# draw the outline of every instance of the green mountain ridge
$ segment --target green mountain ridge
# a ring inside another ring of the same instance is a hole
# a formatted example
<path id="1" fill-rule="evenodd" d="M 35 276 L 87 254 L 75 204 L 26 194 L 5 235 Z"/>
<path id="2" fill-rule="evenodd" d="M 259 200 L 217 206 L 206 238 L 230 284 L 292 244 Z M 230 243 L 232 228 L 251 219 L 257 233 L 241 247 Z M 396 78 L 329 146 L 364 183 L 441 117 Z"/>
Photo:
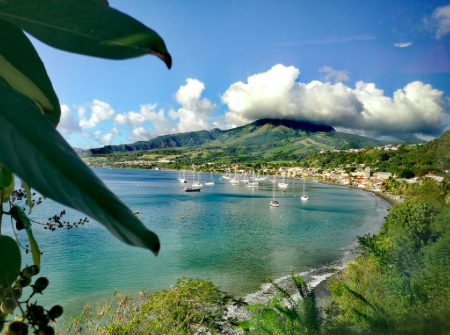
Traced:
<path id="1" fill-rule="evenodd" d="M 130 144 L 112 145 L 86 150 L 84 155 L 98 155 L 158 149 L 189 149 L 198 148 L 209 150 L 234 147 L 247 148 L 252 152 L 261 152 L 271 150 L 275 148 L 297 154 L 304 154 L 312 151 L 324 149 L 328 150 L 335 149 L 339 150 L 382 145 L 388 142 L 398 144 L 407 142 L 406 140 L 384 141 L 362 136 L 337 132 L 330 126 L 298 121 L 271 119 L 262 119 L 241 127 L 225 130 L 216 129 L 159 136 L 148 141 L 141 141 Z"/>

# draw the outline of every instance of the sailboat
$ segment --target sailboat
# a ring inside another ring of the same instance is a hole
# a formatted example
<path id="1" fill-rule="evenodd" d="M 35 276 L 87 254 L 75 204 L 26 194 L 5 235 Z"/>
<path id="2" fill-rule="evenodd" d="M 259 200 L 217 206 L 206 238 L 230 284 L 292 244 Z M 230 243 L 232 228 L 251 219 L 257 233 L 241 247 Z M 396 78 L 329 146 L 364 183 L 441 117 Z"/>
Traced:
<path id="1" fill-rule="evenodd" d="M 193 176 L 193 182 L 191 187 L 184 187 L 183 190 L 185 192 L 198 192 L 202 189 L 201 188 L 202 185 L 195 181 L 195 171 L 194 169 Z"/>
<path id="2" fill-rule="evenodd" d="M 303 180 L 303 190 L 301 198 L 301 200 L 307 200 L 309 199 L 305 192 L 305 177 Z"/>
<path id="3" fill-rule="evenodd" d="M 233 179 L 230 179 L 230 183 L 233 184 L 239 184 L 239 180 L 237 176 L 237 167 L 235 167 L 235 175 Z"/>
<path id="4" fill-rule="evenodd" d="M 241 181 L 243 183 L 249 183 L 249 179 L 247 174 L 245 174 Z"/>
<path id="5" fill-rule="evenodd" d="M 199 187 L 204 186 L 200 183 L 199 176 L 199 172 L 197 172 L 197 179 L 198 177 L 197 181 L 194 181 L 193 182 L 192 186 L 198 187 L 199 185 Z M 194 177 L 193 179 L 195 180 L 195 169 L 194 172 Z"/>
<path id="6" fill-rule="evenodd" d="M 182 183 L 187 183 L 187 181 L 185 177 L 185 170 L 183 170 L 183 177 L 181 177 L 181 173 L 179 170 L 179 174 L 178 181 Z"/>
<path id="7" fill-rule="evenodd" d="M 259 185 L 258 180 L 257 182 L 255 176 L 254 171 L 253 169 L 253 171 L 253 178 L 252 176 L 253 181 L 252 182 L 248 182 L 247 187 L 258 187 Z"/>
<path id="8" fill-rule="evenodd" d="M 289 185 L 286 183 L 285 174 L 283 177 L 283 182 L 278 183 L 278 186 L 281 187 L 285 188 Z"/>
<path id="9" fill-rule="evenodd" d="M 278 201 L 275 200 L 275 182 L 273 184 L 272 194 L 272 198 L 270 202 L 270 206 L 273 207 L 279 207 L 279 205 Z M 276 181 L 276 175 L 275 177 L 275 181 Z"/>
<path id="10" fill-rule="evenodd" d="M 206 180 L 205 185 L 210 185 L 210 186 L 214 185 L 214 180 L 212 175 L 212 171 L 211 173 L 211 177 L 210 181 L 207 181 Z"/>
<path id="11" fill-rule="evenodd" d="M 226 173 L 226 174 L 221 177 L 224 179 L 228 179 L 228 180 L 232 178 L 229 176 L 229 172 Z"/>

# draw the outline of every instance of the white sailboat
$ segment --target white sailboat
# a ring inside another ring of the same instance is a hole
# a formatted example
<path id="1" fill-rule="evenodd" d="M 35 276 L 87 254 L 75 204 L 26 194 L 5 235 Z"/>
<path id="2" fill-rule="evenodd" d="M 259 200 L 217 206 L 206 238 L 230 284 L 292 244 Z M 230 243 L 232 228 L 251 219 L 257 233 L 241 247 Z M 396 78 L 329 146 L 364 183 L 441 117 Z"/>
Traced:
<path id="1" fill-rule="evenodd" d="M 185 170 L 183 170 L 183 177 L 181 177 L 181 171 L 179 171 L 179 174 L 178 181 L 182 183 L 187 183 L 187 181 L 185 177 Z"/>
<path id="2" fill-rule="evenodd" d="M 284 174 L 283 178 L 283 182 L 278 183 L 278 186 L 284 188 L 285 188 L 289 185 L 286 183 L 285 176 Z"/>
<path id="3" fill-rule="evenodd" d="M 241 180 L 242 183 L 249 183 L 249 178 L 247 174 L 245 174 L 243 178 Z"/>
<path id="4" fill-rule="evenodd" d="M 263 176 L 261 177 L 259 173 L 258 175 L 254 180 L 259 182 L 260 181 L 264 182 L 263 181 L 267 178 L 264 177 L 264 173 L 263 171 Z"/>
<path id="5" fill-rule="evenodd" d="M 301 198 L 301 200 L 307 200 L 309 199 L 305 192 L 305 179 L 303 179 L 303 190 Z"/>
<path id="6" fill-rule="evenodd" d="M 230 183 L 233 184 L 239 184 L 239 179 L 237 175 L 237 167 L 235 167 L 235 175 L 233 179 L 230 179 Z"/>
<path id="7" fill-rule="evenodd" d="M 195 181 L 195 171 L 194 169 L 193 176 L 193 182 L 191 187 L 184 187 L 183 190 L 185 192 L 200 192 L 201 188 L 202 185 Z"/>
<path id="8" fill-rule="evenodd" d="M 227 180 L 231 179 L 230 174 L 229 176 L 229 172 L 226 173 L 226 174 L 222 176 L 223 179 L 227 179 Z"/>
<path id="9" fill-rule="evenodd" d="M 275 183 L 274 181 L 273 185 L 272 194 L 272 198 L 270 202 L 270 207 L 279 207 L 279 205 L 278 201 L 275 200 Z M 276 181 L 276 176 L 275 176 L 274 180 L 275 178 L 275 182 Z"/>
<path id="10" fill-rule="evenodd" d="M 205 181 L 205 185 L 209 185 L 210 186 L 214 185 L 214 180 L 212 175 L 212 171 L 211 173 L 211 177 L 210 181 Z"/>
<path id="11" fill-rule="evenodd" d="M 199 172 L 197 172 L 198 179 L 197 180 L 197 181 L 193 181 L 193 182 L 192 186 L 199 187 L 204 186 L 200 183 L 199 176 Z M 195 180 L 195 169 L 194 172 L 194 177 L 193 179 Z"/>
<path id="12" fill-rule="evenodd" d="M 253 181 L 252 182 L 248 182 L 247 187 L 258 187 L 259 185 L 259 184 L 256 180 L 255 175 L 253 170 L 253 178 L 252 176 Z"/>

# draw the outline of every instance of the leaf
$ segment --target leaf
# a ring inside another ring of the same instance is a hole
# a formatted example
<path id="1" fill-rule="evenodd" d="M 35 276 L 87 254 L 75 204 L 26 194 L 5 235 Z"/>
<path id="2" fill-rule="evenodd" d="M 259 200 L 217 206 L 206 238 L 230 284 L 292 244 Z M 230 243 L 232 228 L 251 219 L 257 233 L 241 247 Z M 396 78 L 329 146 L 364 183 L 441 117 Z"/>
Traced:
<path id="1" fill-rule="evenodd" d="M 0 152 L 0 161 L 15 173 L 31 187 L 43 195 L 69 207 L 79 210 L 101 223 L 120 240 L 127 244 L 147 248 L 157 254 L 160 247 L 159 239 L 153 232 L 149 231 L 124 203 L 114 195 L 80 158 L 47 119 L 34 111 L 37 107 L 27 98 L 11 89 L 7 84 L 0 80 L 0 141 L 2 148 Z"/>
<path id="2" fill-rule="evenodd" d="M 13 218 L 23 226 L 27 233 L 30 244 L 30 247 L 33 260 L 33 263 L 39 267 L 40 267 L 40 251 L 37 243 L 33 235 L 31 227 L 32 225 L 28 217 L 19 206 L 16 205 L 11 208 L 10 213 Z"/>
<path id="3" fill-rule="evenodd" d="M 15 0 L 13 1 L 0 1 L 0 17 L 20 27 L 41 41 L 61 50 L 87 55 L 111 59 L 125 59 L 150 54 L 157 56 L 164 61 L 170 70 L 171 64 L 171 58 L 162 39 L 156 32 L 129 16 L 106 5 L 101 1 L 85 0 L 70 1 L 64 0 Z"/>
<path id="4" fill-rule="evenodd" d="M 0 172 L 2 176 L 2 184 L 3 198 L 3 202 L 7 202 L 9 198 L 10 194 L 14 192 L 14 188 L 15 186 L 14 181 L 14 176 L 10 170 L 4 166 L 3 165 L 0 171 Z"/>
<path id="5" fill-rule="evenodd" d="M 21 266 L 21 254 L 18 246 L 15 240 L 8 236 L 0 236 L 0 286 L 3 286 L 4 288 L 8 287 L 7 275 L 10 285 L 17 279 Z"/>
<path id="6" fill-rule="evenodd" d="M 23 187 L 26 193 L 28 208 L 29 206 L 29 213 L 27 214 L 30 214 L 32 209 L 34 206 L 33 201 L 32 203 L 31 192 L 30 187 L 22 179 L 21 181 L 22 187 Z"/>
<path id="7" fill-rule="evenodd" d="M 0 76 L 13 88 L 34 101 L 42 113 L 47 116 L 52 123 L 56 126 L 58 123 L 61 115 L 59 101 L 54 90 L 45 68 L 40 58 L 32 44 L 21 29 L 14 25 L 6 21 L 0 19 Z"/>

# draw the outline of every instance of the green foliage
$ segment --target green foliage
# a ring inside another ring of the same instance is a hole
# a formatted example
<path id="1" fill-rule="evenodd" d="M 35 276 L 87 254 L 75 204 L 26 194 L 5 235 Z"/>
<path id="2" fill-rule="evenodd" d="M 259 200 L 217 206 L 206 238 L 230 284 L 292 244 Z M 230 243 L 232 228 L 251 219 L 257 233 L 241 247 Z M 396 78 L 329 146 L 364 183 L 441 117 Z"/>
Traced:
<path id="1" fill-rule="evenodd" d="M 33 46 L 22 30 L 18 27 L 2 19 L 0 19 L 0 58 L 0 76 L 15 90 L 33 101 L 36 106 L 35 110 L 40 114 L 44 114 L 54 125 L 58 124 L 61 115 L 59 101 L 54 90 L 43 63 Z"/>
<path id="2" fill-rule="evenodd" d="M 17 0 L 1 3 L 0 8 L 0 17 L 14 24 L 48 45 L 67 51 L 93 56 L 112 59 L 125 59 L 150 54 L 155 55 L 163 60 L 171 68 L 171 59 L 163 41 L 157 33 L 131 17 L 105 5 L 99 1 L 87 0 L 78 0 L 76 6 L 71 2 L 60 0 L 42 0 L 38 2 L 27 0 Z"/>
<path id="3" fill-rule="evenodd" d="M 5 334 L 27 334 L 29 325 L 36 334 L 54 334 L 54 329 L 48 325 L 63 313 L 62 306 L 55 306 L 48 312 L 36 304 L 30 304 L 30 299 L 36 294 L 42 294 L 50 282 L 44 277 L 38 278 L 32 286 L 33 291 L 27 300 L 21 302 L 22 289 L 32 283 L 32 276 L 40 271 L 40 251 L 32 231 L 30 220 L 21 207 L 13 203 L 18 193 L 14 189 L 14 174 L 20 177 L 25 191 L 21 192 L 20 199 L 26 196 L 30 213 L 33 206 L 31 187 L 47 197 L 88 214 L 104 225 L 119 239 L 128 244 L 149 249 L 157 254 L 160 247 L 158 237 L 146 228 L 120 200 L 110 192 L 107 188 L 83 162 L 55 129 L 59 122 L 61 113 L 58 99 L 42 62 L 23 30 L 51 46 L 64 50 L 92 56 L 114 59 L 124 59 L 150 54 L 160 57 L 170 69 L 171 59 L 163 41 L 157 33 L 130 17 L 108 6 L 107 1 L 81 0 L 76 2 L 61 0 L 17 0 L 13 1 L 0 1 L 0 226 L 0 330 L 6 325 Z M 1 235 L 4 214 L 11 216 L 11 225 L 15 222 L 17 231 L 26 230 L 34 265 L 26 268 L 20 274 L 21 256 L 18 243 L 10 237 Z M 20 307 L 21 319 L 8 321 L 7 316 L 14 313 L 16 307 Z M 50 223 L 47 228 L 55 229 Z"/>
<path id="4" fill-rule="evenodd" d="M 21 266 L 21 256 L 19 248 L 15 240 L 8 236 L 0 236 L 0 287 L 6 288 L 9 287 L 8 283 L 12 283 L 18 276 L 19 271 Z"/>
<path id="5" fill-rule="evenodd" d="M 450 283 L 450 261 L 448 257 L 450 245 L 450 206 L 442 207 L 439 203 L 426 201 L 427 197 L 420 196 L 396 205 L 390 211 L 380 232 L 373 236 L 368 235 L 358 238 L 362 254 L 333 280 L 327 283 L 332 292 L 334 309 L 330 309 L 330 319 L 326 326 L 327 332 L 335 334 L 421 334 L 429 332 L 435 334 L 447 334 L 447 317 L 450 310 L 450 293 L 448 287 Z"/>
<path id="6" fill-rule="evenodd" d="M 276 288 L 278 294 L 265 305 L 258 304 L 249 306 L 247 309 L 253 313 L 250 319 L 242 323 L 238 328 L 246 331 L 252 334 L 298 334 L 313 335 L 320 334 L 323 321 L 320 309 L 318 308 L 314 290 L 309 287 L 300 275 L 294 275 L 291 270 L 291 278 L 300 296 L 299 300 L 295 301 L 289 293 L 272 281 L 268 281 Z"/>
<path id="7" fill-rule="evenodd" d="M 120 296 L 117 305 L 117 309 L 111 304 L 107 304 L 97 311 L 93 311 L 90 307 L 86 306 L 81 316 L 76 318 L 67 326 L 63 327 L 61 334 L 68 334 L 81 328 L 85 334 L 100 334 L 104 335 L 121 334 L 169 334 L 173 335 L 184 334 L 215 334 L 221 332 L 221 324 L 224 320 L 226 309 L 225 305 L 229 301 L 229 297 L 210 281 L 183 277 L 175 285 L 163 291 L 151 294 L 143 300 L 145 292 L 141 292 L 141 299 L 135 302 L 128 296 Z"/>

